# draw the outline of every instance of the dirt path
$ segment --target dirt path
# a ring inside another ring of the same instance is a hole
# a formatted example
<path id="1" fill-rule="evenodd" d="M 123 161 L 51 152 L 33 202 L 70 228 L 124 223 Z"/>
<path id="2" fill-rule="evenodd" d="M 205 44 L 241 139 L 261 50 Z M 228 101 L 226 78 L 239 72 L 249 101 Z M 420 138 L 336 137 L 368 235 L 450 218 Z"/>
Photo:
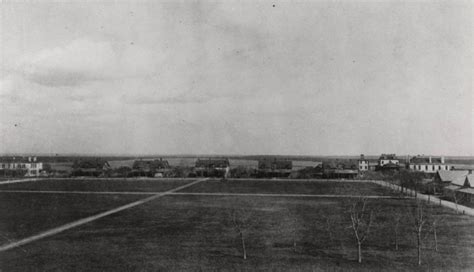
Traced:
<path id="1" fill-rule="evenodd" d="M 413 197 L 441 205 L 442 206 L 458 211 L 460 213 L 469 215 L 474 216 L 474 209 L 472 208 L 461 205 L 448 201 L 440 199 L 437 197 L 430 195 L 425 195 L 410 189 L 406 189 L 407 191 L 407 195 Z M 394 190 L 401 191 L 401 186 L 387 182 L 383 181 L 376 181 L 372 180 L 368 182 L 370 182 L 386 187 L 390 188 Z"/>
<path id="2" fill-rule="evenodd" d="M 196 184 L 203 181 L 208 179 L 200 179 L 185 185 L 176 188 L 165 192 L 161 192 L 154 195 L 138 201 L 125 205 L 119 207 L 105 212 L 100 213 L 96 215 L 85 218 L 63 225 L 38 234 L 15 242 L 8 244 L 0 246 L 0 252 L 4 251 L 23 245 L 39 240 L 43 238 L 51 236 L 72 228 L 83 225 L 109 215 L 114 214 L 127 209 L 143 204 L 161 197 L 178 191 Z"/>
<path id="3" fill-rule="evenodd" d="M 0 181 L 0 185 L 3 184 L 8 184 L 17 183 L 28 182 L 40 180 L 37 178 L 30 178 L 28 179 L 24 179 L 12 180 Z"/>

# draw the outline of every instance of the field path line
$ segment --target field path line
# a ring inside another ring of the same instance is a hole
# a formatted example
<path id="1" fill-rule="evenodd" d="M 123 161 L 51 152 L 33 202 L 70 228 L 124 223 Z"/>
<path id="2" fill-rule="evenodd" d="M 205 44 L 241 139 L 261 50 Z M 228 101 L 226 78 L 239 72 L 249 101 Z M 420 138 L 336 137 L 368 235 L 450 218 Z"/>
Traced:
<path id="1" fill-rule="evenodd" d="M 49 190 L 0 190 L 0 193 L 27 193 L 48 194 L 87 194 L 108 195 L 154 195 L 162 193 L 163 192 L 146 192 L 134 191 L 136 192 L 128 191 L 79 191 Z"/>
<path id="2" fill-rule="evenodd" d="M 51 236 L 72 228 L 77 227 L 96 220 L 109 215 L 114 214 L 127 209 L 143 204 L 161 197 L 175 192 L 194 185 L 203 181 L 208 180 L 207 179 L 200 179 L 182 186 L 173 189 L 168 191 L 162 192 L 135 202 L 130 203 L 108 211 L 104 212 L 69 223 L 46 231 L 30 237 L 8 244 L 0 246 L 0 252 L 4 251 L 20 246 L 39 240 L 43 238 Z"/>
<path id="3" fill-rule="evenodd" d="M 286 194 L 264 193 L 215 193 L 185 192 L 176 192 L 169 195 L 182 195 L 187 196 L 185 195 L 196 196 L 240 196 L 247 197 L 245 196 L 266 197 L 286 197 L 307 198 L 305 197 L 312 198 L 310 197 L 317 198 L 317 197 L 324 198 L 358 198 L 362 196 L 358 195 L 347 195 L 325 194 Z M 383 199 L 403 199 L 408 197 L 390 196 L 385 196 L 373 195 L 365 196 L 364 194 L 364 198 Z"/>
<path id="4" fill-rule="evenodd" d="M 167 195 L 183 195 L 206 196 L 242 196 L 271 197 L 305 197 L 348 198 L 360 197 L 360 195 L 349 195 L 327 194 L 291 194 L 269 193 L 229 193 L 221 192 L 223 193 L 215 192 L 172 192 Z M 0 190 L 0 193 L 16 193 L 51 194 L 75 194 L 110 195 L 153 195 L 160 194 L 160 192 L 141 192 L 119 191 L 65 191 L 43 190 Z M 408 198 L 410 197 L 390 196 L 370 195 L 363 197 L 370 198 L 382 198 L 391 199 Z"/>
<path id="5" fill-rule="evenodd" d="M 428 203 L 438 204 L 456 211 L 456 213 L 460 213 L 469 215 L 474 217 L 474 209 L 463 205 L 454 203 L 450 201 L 440 199 L 440 198 L 435 196 L 423 194 L 411 189 L 405 188 L 405 194 L 413 198 L 430 202 Z M 385 181 L 377 180 L 370 180 L 370 182 L 377 184 L 381 186 L 387 187 L 397 191 L 401 191 L 402 187 L 396 184 L 390 183 Z"/>
<path id="6" fill-rule="evenodd" d="M 0 185 L 5 184 L 9 184 L 18 183 L 27 182 L 36 181 L 39 179 L 37 178 L 30 178 L 26 179 L 22 179 L 12 180 L 0 181 Z"/>

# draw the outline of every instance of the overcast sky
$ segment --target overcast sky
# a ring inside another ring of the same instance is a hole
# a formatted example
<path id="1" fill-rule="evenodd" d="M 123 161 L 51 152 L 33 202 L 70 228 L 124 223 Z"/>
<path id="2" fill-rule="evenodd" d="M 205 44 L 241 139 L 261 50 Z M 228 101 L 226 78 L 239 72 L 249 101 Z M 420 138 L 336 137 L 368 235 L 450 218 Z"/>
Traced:
<path id="1" fill-rule="evenodd" d="M 442 1 L 400 2 L 352 1 L 291 3 L 278 1 L 213 3 L 209 2 L 137 3 L 13 4 L 1 3 L 0 46 L 0 153 L 165 154 L 276 154 L 299 155 L 346 155 L 387 153 L 417 154 L 474 155 L 473 34 L 473 1 Z"/>

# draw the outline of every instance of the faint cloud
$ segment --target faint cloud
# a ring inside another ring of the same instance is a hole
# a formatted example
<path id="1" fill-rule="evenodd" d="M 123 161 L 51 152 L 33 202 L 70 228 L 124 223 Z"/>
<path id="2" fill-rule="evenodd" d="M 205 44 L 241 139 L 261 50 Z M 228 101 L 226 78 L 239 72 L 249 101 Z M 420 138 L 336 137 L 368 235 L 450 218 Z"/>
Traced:
<path id="1" fill-rule="evenodd" d="M 150 51 L 138 46 L 121 47 L 113 46 L 111 43 L 103 41 L 93 41 L 86 39 L 75 40 L 64 46 L 43 50 L 35 54 L 24 56 L 19 62 L 15 70 L 18 73 L 28 80 L 38 84 L 52 87 L 63 86 L 79 86 L 91 81 L 108 80 L 123 77 L 128 77 L 139 76 L 149 74 L 151 56 Z"/>
<path id="2" fill-rule="evenodd" d="M 125 103 L 129 104 L 140 105 L 166 104 L 189 104 L 194 103 L 199 104 L 207 102 L 217 98 L 209 94 L 196 94 L 182 93 L 174 96 L 160 97 L 137 95 L 139 96 L 129 95 L 123 96 L 122 99 Z"/>

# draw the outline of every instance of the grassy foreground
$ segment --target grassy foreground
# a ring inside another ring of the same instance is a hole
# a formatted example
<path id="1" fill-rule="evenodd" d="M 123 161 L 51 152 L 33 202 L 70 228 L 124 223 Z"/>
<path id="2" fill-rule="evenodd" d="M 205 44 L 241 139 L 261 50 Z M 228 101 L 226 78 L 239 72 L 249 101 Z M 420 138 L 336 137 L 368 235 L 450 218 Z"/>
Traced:
<path id="1" fill-rule="evenodd" d="M 11 241 L 24 238 L 61 225 L 127 204 L 142 198 L 144 196 L 128 195 L 79 195 L 22 193 L 8 193 L 2 192 L 0 195 L 0 245 L 7 244 Z"/>
<path id="2" fill-rule="evenodd" d="M 411 231 L 411 218 L 407 215 L 401 222 L 398 252 L 394 247 L 392 216 L 396 211 L 406 212 L 414 204 L 414 200 L 394 199 L 371 199 L 368 204 L 371 209 L 376 209 L 377 213 L 371 233 L 363 246 L 363 264 L 355 262 L 357 254 L 355 240 L 349 227 L 348 199 L 327 198 L 231 197 L 197 196 L 167 196 L 155 201 L 101 219 L 80 227 L 16 249 L 0 253 L 0 270 L 5 271 L 201 271 L 345 271 L 383 271 L 432 270 L 469 271 L 474 265 L 474 218 L 454 214 L 449 210 L 436 206 L 429 208 L 431 213 L 442 217 L 438 230 L 438 252 L 434 251 L 432 233 L 428 232 L 424 235 L 422 255 L 423 262 L 421 267 L 416 266 L 416 249 L 414 235 Z M 232 211 L 244 211 L 241 216 L 247 218 L 244 233 L 248 256 L 247 260 L 243 260 L 241 242 L 232 223 Z"/>
<path id="3" fill-rule="evenodd" d="M 45 179 L 39 181 L 20 183 L 4 184 L 0 186 L 0 190 L 41 190 L 64 191 L 85 191 L 102 192 L 109 191 L 122 192 L 126 191 L 139 192 L 161 192 L 170 190 L 191 182 L 190 180 L 168 179 L 88 179 L 67 179 L 51 180 Z"/>

